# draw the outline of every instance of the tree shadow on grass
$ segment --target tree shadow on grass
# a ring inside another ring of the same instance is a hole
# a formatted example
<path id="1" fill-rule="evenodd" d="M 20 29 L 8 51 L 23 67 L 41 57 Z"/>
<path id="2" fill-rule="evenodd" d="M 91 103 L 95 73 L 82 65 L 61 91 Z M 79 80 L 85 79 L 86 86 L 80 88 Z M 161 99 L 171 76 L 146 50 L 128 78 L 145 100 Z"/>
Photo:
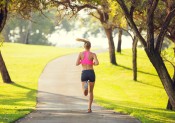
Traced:
<path id="1" fill-rule="evenodd" d="M 2 108 L 0 112 L 0 121 L 5 122 L 12 122 L 18 118 L 19 118 L 29 113 L 33 110 L 33 106 L 31 105 L 35 105 L 36 93 L 36 89 L 33 89 L 26 86 L 23 86 L 17 83 L 14 82 L 9 85 L 12 86 L 17 87 L 17 89 L 11 90 L 8 91 L 12 93 L 10 94 L 1 100 L 0 99 L 1 108 Z M 24 92 L 19 91 L 18 88 L 21 89 L 26 89 L 26 91 Z M 15 97 L 12 96 L 15 95 L 19 95 Z M 5 95 L 5 93 L 2 94 Z"/>
<path id="2" fill-rule="evenodd" d="M 29 88 L 25 86 L 23 86 L 14 82 L 11 84 L 13 85 L 20 88 L 31 90 L 36 91 L 36 89 Z"/>
<path id="3" fill-rule="evenodd" d="M 137 80 L 136 82 L 149 86 L 159 88 L 159 89 L 163 89 L 163 87 L 161 86 L 157 86 L 152 84 L 152 85 L 144 82 L 142 81 Z"/>
<path id="4" fill-rule="evenodd" d="M 158 76 L 158 75 L 147 72 L 142 71 L 138 70 L 137 72 L 150 75 L 153 76 Z M 121 67 L 128 70 L 134 70 L 130 68 L 122 65 L 118 65 L 118 67 Z"/>
<path id="5" fill-rule="evenodd" d="M 142 122 L 147 123 L 162 123 L 175 122 L 175 112 L 163 109 L 154 108 L 150 108 L 150 107 L 144 104 L 139 103 L 135 102 L 123 101 L 116 101 L 115 103 L 110 101 L 106 101 L 102 99 L 97 99 L 97 103 L 98 101 L 100 104 L 105 106 L 105 108 L 106 108 L 118 111 L 122 113 L 130 114 L 131 115 L 137 118 Z"/>
<path id="6" fill-rule="evenodd" d="M 152 85 L 154 84 L 149 84 L 145 82 L 137 80 L 136 82 L 137 82 L 147 85 L 158 88 L 161 88 L 162 90 L 162 86 Z M 146 74 L 152 76 L 158 77 L 158 75 L 146 72 L 140 71 L 136 71 L 139 73 Z M 118 65 L 118 66 L 128 70 L 133 70 L 130 68 L 122 65 Z"/>
<path id="7" fill-rule="evenodd" d="M 1 102 L 0 100 L 1 105 L 12 105 L 16 106 L 21 104 L 18 104 L 22 101 L 32 101 L 33 99 L 34 97 L 35 99 L 36 89 L 29 88 L 25 86 L 23 86 L 14 82 L 10 84 L 10 85 L 24 89 L 30 90 L 28 91 L 26 96 L 22 95 L 22 93 L 16 92 L 16 94 L 21 94 L 22 96 L 18 98 L 8 97 L 10 98 L 3 99 Z M 25 106 L 27 106 L 27 104 L 22 104 Z"/>

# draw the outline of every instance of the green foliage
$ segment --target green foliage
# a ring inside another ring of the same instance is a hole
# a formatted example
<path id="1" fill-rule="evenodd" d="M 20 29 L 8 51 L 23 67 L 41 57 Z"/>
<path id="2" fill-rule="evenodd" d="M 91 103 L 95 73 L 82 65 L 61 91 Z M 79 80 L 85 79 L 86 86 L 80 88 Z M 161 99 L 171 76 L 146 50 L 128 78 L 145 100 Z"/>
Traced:
<path id="1" fill-rule="evenodd" d="M 8 10 L 9 12 L 14 14 L 15 15 L 19 14 L 20 15 L 24 18 L 26 19 L 30 19 L 31 17 L 31 12 L 39 12 L 37 11 L 41 12 L 48 8 L 48 6 L 49 6 L 51 5 L 47 2 L 49 1 L 39 0 L 10 0 L 10 2 L 8 3 L 10 3 L 8 8 L 10 9 Z"/>
<path id="2" fill-rule="evenodd" d="M 60 27 L 64 29 L 68 32 L 71 31 L 71 30 L 73 26 L 74 25 L 72 25 L 68 22 L 71 22 L 66 19 L 64 19 L 61 24 L 62 27 Z"/>
<path id="3" fill-rule="evenodd" d="M 157 8 L 156 7 L 155 13 L 155 17 L 154 22 L 156 23 L 154 23 L 156 27 L 158 27 L 162 25 L 162 22 L 163 24 L 166 17 L 166 6 L 164 2 L 160 1 Z"/>
<path id="4" fill-rule="evenodd" d="M 2 48 L 2 54 L 8 70 L 10 74 L 11 78 L 14 83 L 12 84 L 7 84 L 3 83 L 1 77 L 0 80 L 0 112 L 0 122 L 3 123 L 9 123 L 13 122 L 19 118 L 29 113 L 34 109 L 35 109 L 36 103 L 37 84 L 39 77 L 41 74 L 46 64 L 51 60 L 64 55 L 79 51 L 79 49 L 75 49 L 69 48 L 70 49 L 52 47 L 44 46 L 34 46 L 30 45 L 16 44 L 4 43 L 3 47 Z"/>
<path id="5" fill-rule="evenodd" d="M 108 109 L 113 109 L 119 112 L 129 114 L 139 119 L 143 123 L 170 123 L 175 122 L 175 112 L 171 111 L 165 110 L 167 103 L 168 98 L 159 78 L 155 70 L 147 57 L 145 53 L 142 49 L 138 49 L 138 81 L 132 81 L 132 49 L 127 49 L 122 51 L 122 54 L 116 54 L 118 59 L 118 66 L 110 65 L 108 57 L 108 53 L 103 53 L 98 55 L 99 60 L 101 64 L 95 68 L 97 78 L 95 87 L 94 91 L 95 98 L 95 102 Z M 166 63 L 167 67 L 169 71 L 169 73 L 173 73 L 173 69 L 170 64 Z"/>
<path id="6" fill-rule="evenodd" d="M 110 22 L 111 20 L 113 24 L 119 27 L 123 28 L 127 28 L 127 23 L 124 15 L 122 10 L 121 9 L 121 8 L 116 1 L 112 0 L 107 0 L 108 2 L 110 11 L 109 12 Z"/>
<path id="7" fill-rule="evenodd" d="M 42 33 L 49 34 L 53 32 L 54 30 L 55 32 L 54 26 L 55 28 L 55 19 L 56 21 L 55 12 L 53 11 L 46 11 L 44 12 L 43 13 L 43 14 L 39 12 L 35 12 L 32 17 L 32 21 L 34 21 L 32 28 L 34 30 L 40 29 L 38 30 L 42 31 Z"/>
<path id="8" fill-rule="evenodd" d="M 86 38 L 87 38 L 92 35 L 95 36 L 96 36 L 100 33 L 102 35 L 104 34 L 100 32 L 102 32 L 102 27 L 100 23 L 96 21 L 97 20 L 90 16 L 85 17 L 81 17 L 81 16 L 82 15 L 78 16 L 75 18 L 68 19 L 66 18 L 62 21 L 61 21 L 59 26 L 58 27 L 59 30 L 65 30 L 67 32 L 75 31 L 76 30 L 87 29 L 83 31 L 83 37 Z"/>
<path id="9" fill-rule="evenodd" d="M 90 0 L 92 1 L 86 0 L 78 0 L 78 2 L 83 4 L 90 3 L 94 5 L 98 5 L 105 0 Z"/>
<path id="10" fill-rule="evenodd" d="M 93 17 L 89 17 L 85 18 L 79 18 L 80 23 L 81 21 L 80 27 L 84 28 L 84 27 L 88 29 L 86 30 L 83 37 L 86 38 L 88 38 L 90 35 L 97 36 L 100 32 L 101 34 L 102 35 L 101 31 L 102 33 L 102 27 L 100 23 L 96 21 Z"/>
<path id="11" fill-rule="evenodd" d="M 5 0 L 1 0 L 0 3 L 0 5 L 3 5 L 5 4 Z M 0 6 L 1 9 L 2 6 Z"/>
<path id="12" fill-rule="evenodd" d="M 172 44 L 169 48 L 164 49 L 161 53 L 161 55 L 165 62 L 169 62 L 170 63 L 175 67 L 175 60 L 174 47 Z"/>
<path id="13" fill-rule="evenodd" d="M 22 19 L 19 15 L 13 16 L 8 20 L 6 26 L 3 31 L 5 31 L 6 28 L 14 31 L 18 28 L 19 32 L 20 33 L 14 33 L 10 35 L 13 37 L 15 37 L 15 35 L 19 35 L 19 38 L 16 39 L 15 42 L 26 43 L 24 42 L 25 40 L 26 34 L 29 28 L 30 33 L 29 38 L 29 43 L 32 44 L 38 44 L 47 45 L 51 45 L 48 41 L 48 40 L 47 36 L 55 31 L 55 13 L 52 11 L 47 11 L 43 12 L 43 14 L 39 12 L 32 13 L 32 15 L 31 20 Z M 28 27 L 31 22 L 31 27 Z"/>

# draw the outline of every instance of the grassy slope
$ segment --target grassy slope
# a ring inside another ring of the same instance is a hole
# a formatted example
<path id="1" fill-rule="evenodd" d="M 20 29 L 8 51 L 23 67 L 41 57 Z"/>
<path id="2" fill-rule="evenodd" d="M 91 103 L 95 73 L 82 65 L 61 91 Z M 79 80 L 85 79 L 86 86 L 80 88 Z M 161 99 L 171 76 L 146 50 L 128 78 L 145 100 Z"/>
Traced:
<path id="1" fill-rule="evenodd" d="M 157 75 L 154 69 L 143 50 L 139 50 L 138 55 L 138 81 L 136 82 L 132 80 L 132 57 L 131 50 L 125 50 L 120 54 L 116 54 L 117 58 L 118 66 L 116 66 L 109 64 L 109 57 L 108 53 L 99 54 L 98 57 L 99 57 L 100 65 L 96 68 L 97 80 L 95 88 L 95 99 L 97 103 L 109 109 L 113 109 L 120 112 L 126 113 L 132 115 L 137 118 L 144 123 L 166 123 L 175 122 L 175 112 L 165 110 L 167 102 L 167 96 Z M 169 65 L 167 65 L 169 69 L 170 73 L 173 73 L 173 68 Z"/>
<path id="2" fill-rule="evenodd" d="M 15 84 L 6 84 L 2 83 L 2 78 L 0 78 L 0 122 L 11 122 L 23 116 L 28 113 L 35 108 L 36 102 L 36 96 L 37 82 L 40 75 L 47 62 L 59 56 L 60 56 L 78 51 L 78 49 L 74 49 L 68 48 L 70 49 L 59 48 L 44 46 L 36 46 L 17 44 L 6 44 L 6 42 L 2 48 L 2 54 L 9 72 L 12 80 Z"/>

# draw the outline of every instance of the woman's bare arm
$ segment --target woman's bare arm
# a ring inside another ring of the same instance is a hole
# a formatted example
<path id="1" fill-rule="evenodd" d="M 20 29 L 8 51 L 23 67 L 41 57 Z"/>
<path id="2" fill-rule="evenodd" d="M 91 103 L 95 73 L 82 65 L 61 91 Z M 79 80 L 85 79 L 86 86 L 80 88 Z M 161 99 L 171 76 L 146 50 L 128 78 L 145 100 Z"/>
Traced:
<path id="1" fill-rule="evenodd" d="M 99 62 L 97 57 L 95 53 L 93 54 L 94 62 L 93 64 L 95 65 L 99 65 Z"/>
<path id="2" fill-rule="evenodd" d="M 80 52 L 76 62 L 76 66 L 80 65 L 81 64 L 80 59 L 81 61 L 81 54 Z"/>

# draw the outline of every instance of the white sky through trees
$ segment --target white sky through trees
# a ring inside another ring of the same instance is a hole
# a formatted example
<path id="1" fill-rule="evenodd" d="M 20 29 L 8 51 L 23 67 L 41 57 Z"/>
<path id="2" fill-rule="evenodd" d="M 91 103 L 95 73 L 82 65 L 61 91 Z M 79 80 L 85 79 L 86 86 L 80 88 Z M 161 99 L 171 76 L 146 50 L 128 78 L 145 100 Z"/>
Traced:
<path id="1" fill-rule="evenodd" d="M 85 29 L 78 29 L 80 30 L 76 30 L 68 32 L 67 32 L 64 30 L 59 30 L 54 33 L 49 37 L 49 41 L 55 44 L 57 45 L 55 46 L 68 47 L 77 47 L 82 46 L 82 43 L 76 41 L 75 39 L 78 38 L 83 38 L 83 34 L 85 31 Z M 92 44 L 92 47 L 107 48 L 108 48 L 108 42 L 107 38 L 102 36 L 103 35 L 98 34 L 97 38 L 92 35 L 88 38 Z M 122 48 L 131 48 L 132 46 L 132 39 L 128 36 L 123 35 L 122 38 Z M 115 47 L 117 45 L 118 39 L 118 35 L 116 34 L 114 38 Z"/>

